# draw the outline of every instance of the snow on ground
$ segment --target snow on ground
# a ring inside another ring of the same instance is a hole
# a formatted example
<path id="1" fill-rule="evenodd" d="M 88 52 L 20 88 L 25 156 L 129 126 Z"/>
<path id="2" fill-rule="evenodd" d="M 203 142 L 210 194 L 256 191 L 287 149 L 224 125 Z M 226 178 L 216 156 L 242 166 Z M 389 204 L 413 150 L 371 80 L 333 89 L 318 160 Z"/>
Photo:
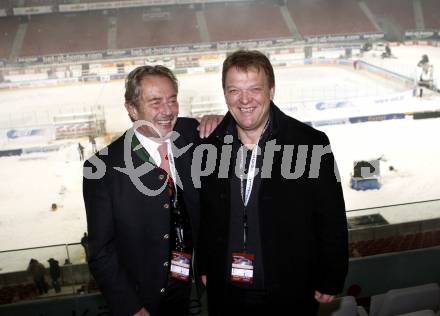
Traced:
<path id="1" fill-rule="evenodd" d="M 402 74 L 410 78 L 415 78 L 416 74 L 420 74 L 420 68 L 417 67 L 417 63 L 422 59 L 422 55 L 427 54 L 431 64 L 434 65 L 434 70 L 437 74 L 434 74 L 435 81 L 440 84 L 440 75 L 439 71 L 440 67 L 440 51 L 439 47 L 406 45 L 402 44 L 402 45 L 390 47 L 395 58 L 387 59 L 382 59 L 380 56 L 382 52 L 374 51 L 367 52 L 362 59 L 363 60 L 399 74 Z"/>
<path id="2" fill-rule="evenodd" d="M 405 119 L 399 120 L 319 127 L 328 134 L 339 165 L 347 208 L 349 210 L 420 201 L 440 198 L 440 187 L 436 184 L 440 176 L 440 141 L 436 138 L 440 133 L 440 119 L 415 120 Z M 20 157 L 0 157 L 0 250 L 13 249 L 78 242 L 86 228 L 86 220 L 81 191 L 82 179 L 82 165 L 78 157 L 77 146 L 78 140 L 86 147 L 88 156 L 92 153 L 88 139 L 83 139 L 49 143 L 62 145 L 59 151 L 24 155 Z M 295 105 L 290 109 L 290 114 L 301 120 L 313 118 L 321 119 L 326 116 L 350 116 L 354 114 L 366 114 L 358 107 L 324 111 L 306 111 L 320 101 L 377 97 L 406 92 L 403 88 L 379 78 L 367 76 L 348 67 L 302 67 L 276 68 L 276 90 L 275 103 L 281 106 Z M 99 105 L 104 107 L 108 129 L 113 132 L 122 131 L 130 126 L 123 104 L 123 81 L 93 83 L 53 88 L 6 91 L 0 91 L 0 130 L 16 120 L 46 124 L 53 113 L 80 112 Z M 222 95 L 220 74 L 193 75 L 179 76 L 180 84 L 179 98 L 181 106 L 181 115 L 188 115 L 199 107 L 214 107 L 222 113 L 226 111 Z M 386 159 L 382 164 L 381 190 L 357 191 L 348 188 L 354 160 L 377 158 L 382 156 Z M 425 218 L 440 217 L 438 203 L 426 203 L 415 206 L 347 213 L 352 216 L 379 211 L 390 222 L 410 221 Z M 0 268 L 2 272 L 23 269 L 31 256 L 45 262 L 51 256 L 63 263 L 66 251 L 64 246 L 23 252 L 20 257 L 15 253 L 0 253 Z M 439 96 L 428 100 L 415 98 L 396 108 L 385 108 L 392 112 L 396 110 L 407 111 L 437 107 Z M 395 47 L 393 54 L 404 56 L 404 48 L 409 48 L 408 58 L 399 57 L 399 62 L 406 62 L 409 68 L 418 61 L 418 57 L 430 48 Z M 84 260 L 81 245 L 69 249 L 70 255 L 77 261 Z M 25 144 L 24 143 L 0 140 L 0 146 L 8 148 Z M 391 67 L 395 60 L 375 59 L 384 66 Z M 51 211 L 51 203 L 58 203 L 58 211 Z M 99 138 L 98 147 L 104 146 L 104 140 Z M 429 56 L 440 56 L 438 49 Z M 44 145 L 41 139 L 34 144 Z M 394 171 L 387 169 L 392 164 Z M 374 112 L 379 109 L 367 109 Z"/>
<path id="3" fill-rule="evenodd" d="M 327 126 L 320 128 L 329 136 L 340 171 L 347 209 L 351 210 L 435 199 L 440 199 L 440 187 L 437 183 L 440 178 L 440 167 L 438 163 L 440 156 L 440 142 L 434 135 L 440 134 L 440 119 L 432 119 L 420 120 L 405 119 L 399 120 L 342 125 Z M 381 165 L 381 180 L 382 186 L 380 190 L 357 191 L 350 189 L 349 184 L 354 161 L 378 158 L 384 156 Z M 440 208 L 435 212 L 428 210 L 423 213 L 413 214 L 420 218 L 440 217 Z M 414 220 L 414 215 L 409 218 L 402 213 L 400 218 L 393 218 L 391 222 L 400 222 Z M 395 169 L 392 171 L 388 170 L 391 165 Z"/>

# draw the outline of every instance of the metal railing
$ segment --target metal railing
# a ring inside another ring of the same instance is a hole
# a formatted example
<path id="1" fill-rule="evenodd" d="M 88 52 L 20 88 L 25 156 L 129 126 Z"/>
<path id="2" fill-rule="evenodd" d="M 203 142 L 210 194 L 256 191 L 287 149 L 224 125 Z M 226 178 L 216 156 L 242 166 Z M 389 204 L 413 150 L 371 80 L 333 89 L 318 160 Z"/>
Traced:
<path id="1" fill-rule="evenodd" d="M 47 260 L 53 258 L 59 261 L 59 265 L 70 264 L 75 264 L 86 263 L 84 247 L 79 243 L 70 243 L 68 244 L 59 244 L 34 247 L 0 251 L 0 273 L 5 273 L 19 271 L 25 271 L 29 263 L 30 259 L 35 259 L 42 263 L 45 267 L 49 267 Z"/>

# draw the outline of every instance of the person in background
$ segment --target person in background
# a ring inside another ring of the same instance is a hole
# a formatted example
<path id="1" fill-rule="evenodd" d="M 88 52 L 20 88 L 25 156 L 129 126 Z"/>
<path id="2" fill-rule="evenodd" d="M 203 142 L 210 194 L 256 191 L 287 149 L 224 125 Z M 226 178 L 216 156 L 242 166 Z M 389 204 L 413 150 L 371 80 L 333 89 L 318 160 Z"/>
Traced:
<path id="1" fill-rule="evenodd" d="M 89 259 L 89 251 L 88 240 L 88 236 L 87 232 L 84 232 L 84 234 L 82 238 L 81 237 L 81 242 L 80 242 L 84 249 L 85 254 L 85 258 L 87 262 Z"/>
<path id="2" fill-rule="evenodd" d="M 31 258 L 27 270 L 28 272 L 32 277 L 40 295 L 47 293 L 48 293 L 48 286 L 45 280 L 45 276 L 46 270 L 43 264 L 38 261 L 38 260 Z"/>
<path id="3" fill-rule="evenodd" d="M 56 260 L 52 258 L 51 258 L 48 260 L 49 264 L 49 272 L 51 277 L 52 283 L 52 285 L 56 293 L 57 293 L 61 292 L 61 288 L 60 284 L 59 279 L 61 275 L 60 271 L 59 262 Z"/>
<path id="4" fill-rule="evenodd" d="M 391 49 L 388 43 L 385 46 L 385 51 L 386 52 L 382 53 L 382 58 L 391 58 L 392 56 Z"/>
<path id="5" fill-rule="evenodd" d="M 92 152 L 95 154 L 97 151 L 96 141 L 95 137 L 91 136 L 89 136 L 89 141 L 92 147 Z"/>
<path id="6" fill-rule="evenodd" d="M 84 159 L 84 145 L 83 147 L 81 143 L 78 143 L 78 150 L 80 161 L 83 161 Z"/>

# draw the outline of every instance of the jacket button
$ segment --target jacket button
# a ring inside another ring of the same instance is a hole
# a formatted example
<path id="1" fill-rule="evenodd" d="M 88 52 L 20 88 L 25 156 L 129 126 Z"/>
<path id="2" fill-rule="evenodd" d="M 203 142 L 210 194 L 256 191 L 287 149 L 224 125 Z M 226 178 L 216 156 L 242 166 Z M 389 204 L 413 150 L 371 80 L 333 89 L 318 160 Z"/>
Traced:
<path id="1" fill-rule="evenodd" d="M 161 288 L 160 291 L 160 293 L 164 293 L 165 292 L 165 288 Z"/>
<path id="2" fill-rule="evenodd" d="M 169 261 L 163 263 L 164 268 L 165 267 L 168 267 L 169 263 L 167 262 Z"/>
<path id="3" fill-rule="evenodd" d="M 158 178 L 159 180 L 163 181 L 165 178 L 166 177 L 162 174 L 160 174 Z"/>
<path id="4" fill-rule="evenodd" d="M 169 234 L 165 234 L 163 237 L 163 239 L 167 240 L 168 238 L 169 240 Z"/>
<path id="5" fill-rule="evenodd" d="M 166 209 L 169 209 L 169 205 L 170 204 L 166 203 L 162 206 Z"/>

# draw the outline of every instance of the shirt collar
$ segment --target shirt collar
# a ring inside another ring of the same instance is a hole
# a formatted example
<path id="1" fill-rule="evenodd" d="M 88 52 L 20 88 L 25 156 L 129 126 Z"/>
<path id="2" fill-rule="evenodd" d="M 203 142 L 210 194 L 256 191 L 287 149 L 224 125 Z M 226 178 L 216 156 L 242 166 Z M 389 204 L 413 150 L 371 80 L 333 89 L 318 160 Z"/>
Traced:
<path id="1" fill-rule="evenodd" d="M 144 148 L 150 155 L 158 167 L 161 163 L 161 158 L 159 153 L 158 148 L 160 145 L 160 143 L 158 143 L 153 140 L 152 139 L 145 136 L 141 133 L 139 131 L 135 130 L 134 132 L 140 143 Z M 164 141 L 168 143 L 171 141 L 168 139 Z"/>

